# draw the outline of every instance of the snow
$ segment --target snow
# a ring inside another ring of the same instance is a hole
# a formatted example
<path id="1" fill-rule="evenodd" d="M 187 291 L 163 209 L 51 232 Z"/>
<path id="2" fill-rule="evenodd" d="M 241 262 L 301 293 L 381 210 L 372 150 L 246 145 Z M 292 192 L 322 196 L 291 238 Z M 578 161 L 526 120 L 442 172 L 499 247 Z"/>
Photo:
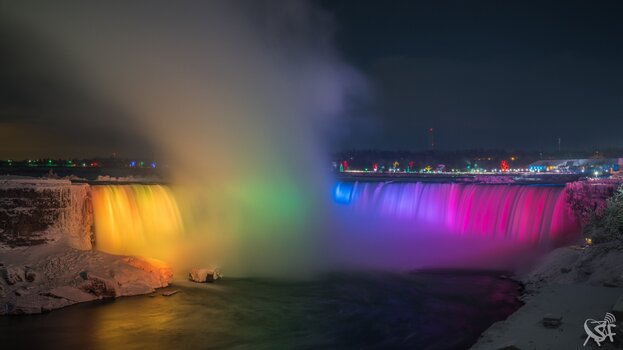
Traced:
<path id="1" fill-rule="evenodd" d="M 172 279 L 171 269 L 163 262 L 153 259 L 112 255 L 96 251 L 86 251 L 74 249 L 61 242 L 16 249 L 0 249 L 1 262 L 0 273 L 0 314 L 24 314 L 39 313 L 63 307 L 77 303 L 110 297 L 115 297 L 152 293 L 155 289 L 168 286 Z"/>
<path id="2" fill-rule="evenodd" d="M 586 337 L 583 326 L 586 319 L 590 318 L 598 320 L 603 320 L 605 313 L 609 311 L 617 297 L 623 292 L 623 288 L 598 287 L 585 285 L 550 285 L 545 287 L 525 305 L 504 321 L 496 323 L 487 330 L 471 350 L 492 349 L 498 349 L 506 345 L 513 345 L 522 350 L 533 349 L 545 350 L 550 349 L 581 349 Z M 543 317 L 549 313 L 562 315 L 562 324 L 557 328 L 547 328 L 542 323 Z M 614 349 L 613 343 L 603 342 L 601 349 Z"/>
<path id="3" fill-rule="evenodd" d="M 71 185 L 71 181 L 67 179 L 56 179 L 38 178 L 18 176 L 4 175 L 6 176 L 0 176 L 0 189 L 26 188 L 41 189 L 46 189 L 53 188 L 61 186 L 67 186 Z"/>
<path id="4" fill-rule="evenodd" d="M 19 239 L 19 244 L 0 246 L 0 314 L 24 314 L 39 313 L 82 302 L 104 298 L 151 293 L 157 288 L 166 287 L 172 279 L 171 269 L 163 262 L 153 259 L 112 255 L 92 250 L 92 228 L 93 218 L 90 200 L 90 188 L 88 184 L 73 184 L 67 179 L 45 179 L 10 176 L 0 176 L 0 192 L 5 193 L 0 209 L 6 220 L 5 224 L 13 224 L 12 231 L 2 232 L 4 241 L 10 243 Z M 17 214 L 23 220 L 38 224 L 17 226 L 13 221 Z"/>
<path id="5" fill-rule="evenodd" d="M 506 320 L 494 324 L 483 334 L 473 349 L 497 349 L 512 345 L 521 349 L 580 349 L 586 337 L 583 326 L 586 319 L 602 320 L 606 312 L 611 312 L 615 304 L 623 293 L 623 251 L 614 244 L 606 244 L 597 246 L 585 247 L 572 246 L 556 249 L 544 258 L 533 270 L 519 278 L 526 288 L 523 298 L 526 304 Z M 542 320 L 546 314 L 554 314 L 562 316 L 562 325 L 554 329 L 544 327 Z M 601 344 L 601 349 L 609 349 L 620 348 L 623 344 L 623 332 L 614 344 L 606 342 Z M 623 326 L 619 319 L 618 329 Z"/>

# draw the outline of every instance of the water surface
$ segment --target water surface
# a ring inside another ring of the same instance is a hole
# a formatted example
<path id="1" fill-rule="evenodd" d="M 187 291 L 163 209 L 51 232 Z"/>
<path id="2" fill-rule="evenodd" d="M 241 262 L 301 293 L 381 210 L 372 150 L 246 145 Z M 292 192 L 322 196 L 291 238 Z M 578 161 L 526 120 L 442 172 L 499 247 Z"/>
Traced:
<path id="1" fill-rule="evenodd" d="M 377 349 L 465 349 L 474 343 L 482 332 L 495 321 L 503 319 L 518 308 L 518 285 L 494 272 L 424 271 L 415 273 L 333 273 L 311 281 L 291 281 L 260 279 L 227 279 L 207 285 L 180 282 L 172 287 L 181 291 L 173 296 L 140 296 L 74 306 L 43 315 L 0 318 L 0 344 L 8 348 L 67 349 Z"/>

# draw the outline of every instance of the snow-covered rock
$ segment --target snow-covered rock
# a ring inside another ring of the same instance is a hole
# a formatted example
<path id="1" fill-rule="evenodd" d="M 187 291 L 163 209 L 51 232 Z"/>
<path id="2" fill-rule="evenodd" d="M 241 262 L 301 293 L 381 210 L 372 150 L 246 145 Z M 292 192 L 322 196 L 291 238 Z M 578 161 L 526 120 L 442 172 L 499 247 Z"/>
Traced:
<path id="1" fill-rule="evenodd" d="M 541 286 L 549 284 L 584 284 L 596 286 L 623 287 L 623 250 L 617 248 L 616 244 L 603 244 L 584 248 L 574 247 L 565 247 L 556 249 L 546 256 L 544 260 L 534 269 L 520 278 L 529 290 L 538 290 Z"/>
<path id="2" fill-rule="evenodd" d="M 22 249 L 5 249 L 0 252 L 5 260 L 6 265 L 2 266 L 3 276 L 0 280 L 0 314 L 27 314 L 43 312 L 82 302 L 100 299 L 152 293 L 155 289 L 165 287 L 171 282 L 172 276 L 171 269 L 164 263 L 155 259 L 111 255 L 96 251 L 82 251 L 59 244 L 53 244 Z"/>
<path id="3" fill-rule="evenodd" d="M 0 274 L 6 283 L 10 285 L 15 285 L 15 284 L 26 280 L 25 277 L 24 269 L 20 267 L 4 266 L 0 268 Z"/>
<path id="4" fill-rule="evenodd" d="M 54 288 L 48 292 L 48 295 L 54 297 L 59 298 L 63 298 L 77 303 L 82 302 L 93 301 L 99 298 L 95 295 L 91 294 L 84 291 L 75 287 L 69 286 L 62 286 Z"/>
<path id="5" fill-rule="evenodd" d="M 77 303 L 100 299 L 151 293 L 156 289 L 168 286 L 172 279 L 172 269 L 163 262 L 155 259 L 112 255 L 92 250 L 92 230 L 93 218 L 90 187 L 86 184 L 73 184 L 67 180 L 38 179 L 15 177 L 0 177 L 0 256 L 0 315 L 11 314 L 28 314 L 44 312 Z"/>
<path id="6" fill-rule="evenodd" d="M 144 257 L 126 257 L 124 260 L 127 264 L 134 267 L 147 272 L 153 277 L 156 278 L 152 281 L 150 281 L 150 285 L 154 286 L 154 288 L 158 288 L 165 287 L 172 281 L 173 275 L 171 268 L 167 264 L 162 261 L 156 259 Z"/>
<path id="7" fill-rule="evenodd" d="M 587 335 L 581 330 L 587 318 L 602 318 L 608 311 L 623 316 L 623 250 L 618 248 L 618 244 L 612 243 L 581 248 L 576 246 L 559 248 L 551 252 L 531 271 L 519 277 L 525 286 L 525 293 L 521 298 L 527 303 L 506 320 L 494 323 L 471 349 L 499 349 L 511 341 L 519 349 L 569 349 L 580 348 Z M 610 349 L 620 349 L 622 344 L 618 339 L 616 344 L 605 342 L 601 348 Z M 540 319 L 549 323 L 554 319 L 555 329 L 544 327 L 544 322 L 536 322 Z M 543 314 L 555 314 L 546 316 L 547 321 L 543 319 Z"/>
<path id="8" fill-rule="evenodd" d="M 214 282 L 222 277 L 220 270 L 216 267 L 209 267 L 207 268 L 193 268 L 189 273 L 189 279 L 194 282 L 202 283 L 209 282 Z"/>

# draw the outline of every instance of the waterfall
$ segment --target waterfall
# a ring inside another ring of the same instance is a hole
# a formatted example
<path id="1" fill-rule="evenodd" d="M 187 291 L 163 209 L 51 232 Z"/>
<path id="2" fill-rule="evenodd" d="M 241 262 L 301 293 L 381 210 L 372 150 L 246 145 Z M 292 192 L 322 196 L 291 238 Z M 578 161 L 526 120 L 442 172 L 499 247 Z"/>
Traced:
<path id="1" fill-rule="evenodd" d="M 366 182 L 340 182 L 334 188 L 333 197 L 335 202 L 346 207 L 349 212 L 359 215 L 369 221 L 382 222 L 393 227 L 400 226 L 400 230 L 415 233 L 421 232 L 423 227 L 432 228 L 441 233 L 476 238 L 495 239 L 535 244 L 550 244 L 574 237 L 579 231 L 579 227 L 567 204 L 564 187 L 551 186 L 503 185 L 486 185 L 451 183 L 420 183 Z"/>
<path id="2" fill-rule="evenodd" d="M 144 255 L 152 257 L 161 257 L 166 256 L 166 251 L 183 230 L 183 226 L 179 209 L 175 198 L 168 187 L 161 185 L 100 185 L 92 187 L 92 197 L 95 231 L 95 249 L 114 254 L 135 255 Z"/>
<path id="3" fill-rule="evenodd" d="M 256 258 L 271 261 L 276 254 L 293 253 L 287 257 L 294 264 L 304 251 L 294 241 L 310 242 L 306 249 L 322 246 L 322 256 L 316 260 L 330 265 L 351 264 L 356 266 L 412 268 L 419 266 L 445 266 L 502 267 L 517 263 L 518 259 L 529 259 L 529 255 L 545 251 L 578 237 L 580 229 L 566 201 L 566 193 L 563 186 L 489 185 L 450 183 L 344 182 L 338 182 L 333 189 L 333 199 L 336 204 L 333 212 L 335 220 L 328 230 L 302 235 L 295 230 L 275 231 L 278 235 L 264 236 L 248 235 L 246 240 L 232 240 L 233 244 L 259 245 L 265 243 L 278 247 L 273 254 L 258 254 Z M 222 246 L 215 240 L 233 237 L 209 235 L 181 235 L 184 229 L 177 201 L 169 188 L 161 185 L 95 185 L 91 190 L 95 235 L 95 249 L 114 254 L 140 255 L 195 264 L 216 259 L 219 251 L 233 259 L 247 258 L 233 248 L 208 251 L 211 246 Z M 285 209 L 274 214 L 284 220 L 288 219 L 289 211 Z M 248 219 L 250 233 L 252 228 L 262 221 Z M 288 197 L 275 196 L 275 200 L 282 201 Z M 205 258 L 189 261 L 199 255 Z"/>

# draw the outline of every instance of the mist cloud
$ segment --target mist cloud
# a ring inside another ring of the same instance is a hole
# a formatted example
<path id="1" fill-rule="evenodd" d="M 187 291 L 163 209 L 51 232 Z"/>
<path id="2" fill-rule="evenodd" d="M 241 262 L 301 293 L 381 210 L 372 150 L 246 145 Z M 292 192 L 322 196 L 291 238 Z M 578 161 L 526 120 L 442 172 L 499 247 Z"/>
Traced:
<path id="1" fill-rule="evenodd" d="M 332 18 L 307 2 L 299 1 L 257 2 L 253 1 L 167 2 L 71 2 L 3 4 L 2 9 L 8 18 L 54 50 L 63 63 L 55 76 L 77 91 L 68 96 L 86 95 L 104 110 L 118 112 L 109 118 L 96 118 L 108 130 L 129 130 L 139 140 L 145 140 L 156 154 L 171 165 L 171 179 L 182 202 L 193 238 L 185 246 L 185 258 L 200 263 L 202 257 L 219 258 L 242 269 L 273 270 L 278 266 L 292 265 L 313 250 L 309 237 L 323 233 L 323 204 L 329 197 L 325 174 L 327 161 L 323 156 L 333 125 L 340 125 L 339 117 L 347 111 L 349 98 L 366 90 L 365 81 L 357 71 L 342 61 L 332 47 Z M 55 120 L 58 124 L 85 121 L 79 117 Z"/>

